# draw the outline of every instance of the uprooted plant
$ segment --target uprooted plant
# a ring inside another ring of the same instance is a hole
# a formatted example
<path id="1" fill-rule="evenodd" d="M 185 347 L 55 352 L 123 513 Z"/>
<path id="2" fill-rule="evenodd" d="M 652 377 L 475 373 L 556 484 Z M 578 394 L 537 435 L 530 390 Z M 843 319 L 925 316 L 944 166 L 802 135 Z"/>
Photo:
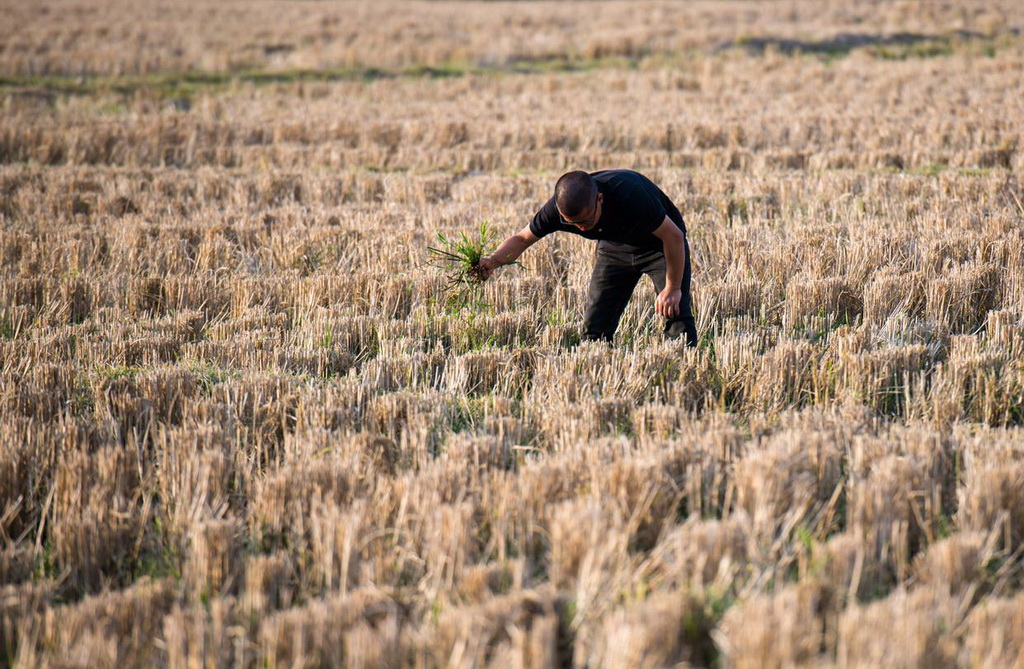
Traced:
<path id="1" fill-rule="evenodd" d="M 463 284 L 474 284 L 483 282 L 486 278 L 480 260 L 496 248 L 490 235 L 489 224 L 485 221 L 480 225 L 478 238 L 469 237 L 461 231 L 458 238 L 446 236 L 442 231 L 436 234 L 441 247 L 427 247 L 431 263 L 446 273 L 449 287 L 457 287 Z"/>
<path id="2" fill-rule="evenodd" d="M 479 290 L 486 277 L 485 271 L 481 264 L 481 260 L 495 249 L 497 245 L 489 227 L 489 223 L 485 221 L 480 225 L 477 236 L 467 236 L 463 231 L 456 237 L 450 237 L 441 232 L 437 233 L 439 247 L 428 247 L 429 263 L 443 272 L 447 279 L 443 289 L 446 304 L 449 309 L 457 309 L 474 304 L 483 305 L 480 299 Z"/>

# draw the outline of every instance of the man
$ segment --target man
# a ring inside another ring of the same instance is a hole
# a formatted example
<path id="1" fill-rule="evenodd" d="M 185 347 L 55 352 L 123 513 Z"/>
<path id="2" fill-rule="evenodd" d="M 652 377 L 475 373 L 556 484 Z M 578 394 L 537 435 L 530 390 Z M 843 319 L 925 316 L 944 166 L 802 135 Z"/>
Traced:
<path id="1" fill-rule="evenodd" d="M 691 268 L 683 218 L 671 200 L 650 180 L 637 172 L 619 169 L 591 173 L 575 171 L 564 174 L 556 183 L 554 196 L 539 210 L 529 225 L 507 239 L 490 255 L 482 258 L 483 278 L 488 278 L 496 268 L 513 262 L 529 247 L 551 232 L 568 232 L 598 241 L 596 261 L 592 271 L 582 339 L 611 341 L 620 319 L 640 277 L 645 274 L 651 278 L 658 293 L 654 311 L 665 319 L 665 337 L 676 338 L 685 333 L 688 346 L 697 346 L 697 336 L 690 298 Z"/>

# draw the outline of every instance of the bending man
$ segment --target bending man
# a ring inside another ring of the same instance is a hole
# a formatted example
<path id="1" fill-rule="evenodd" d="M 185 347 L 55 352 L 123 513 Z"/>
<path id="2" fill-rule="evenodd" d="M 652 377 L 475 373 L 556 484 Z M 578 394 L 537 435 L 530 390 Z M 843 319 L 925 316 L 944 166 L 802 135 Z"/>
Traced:
<path id="1" fill-rule="evenodd" d="M 481 260 L 485 279 L 498 267 L 513 262 L 529 247 L 551 232 L 567 232 L 598 241 L 596 260 L 590 280 L 588 302 L 582 336 L 584 340 L 611 340 L 641 275 L 651 277 L 657 292 L 654 311 L 665 319 L 664 335 L 673 339 L 685 334 L 688 346 L 696 346 L 697 336 L 690 298 L 691 268 L 684 220 L 675 205 L 652 181 L 637 172 L 619 169 L 591 173 L 576 170 L 563 175 L 556 183 L 554 196 L 538 211 L 529 225 L 507 239 L 490 255 Z"/>

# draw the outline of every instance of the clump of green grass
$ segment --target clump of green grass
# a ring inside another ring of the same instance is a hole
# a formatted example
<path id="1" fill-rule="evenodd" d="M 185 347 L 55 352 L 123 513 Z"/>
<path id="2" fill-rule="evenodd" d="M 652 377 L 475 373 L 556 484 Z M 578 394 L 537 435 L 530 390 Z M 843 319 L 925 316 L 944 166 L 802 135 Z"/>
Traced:
<path id="1" fill-rule="evenodd" d="M 460 232 L 458 237 L 449 237 L 439 231 L 437 235 L 439 247 L 428 247 L 428 262 L 445 274 L 447 280 L 442 289 L 439 299 L 449 313 L 461 312 L 465 307 L 480 311 L 487 306 L 482 297 L 482 285 L 486 278 L 485 270 L 481 265 L 482 258 L 492 252 L 497 246 L 489 229 L 489 224 L 485 221 L 480 225 L 477 236 L 469 236 Z"/>
<path id="2" fill-rule="evenodd" d="M 440 232 L 436 234 L 441 247 L 427 247 L 431 263 L 445 273 L 448 279 L 447 288 L 455 290 L 464 285 L 482 283 L 485 279 L 484 269 L 480 265 L 482 258 L 492 252 L 496 247 L 489 229 L 489 224 L 485 221 L 480 225 L 478 237 L 468 237 L 463 231 L 458 238 L 447 236 Z"/>

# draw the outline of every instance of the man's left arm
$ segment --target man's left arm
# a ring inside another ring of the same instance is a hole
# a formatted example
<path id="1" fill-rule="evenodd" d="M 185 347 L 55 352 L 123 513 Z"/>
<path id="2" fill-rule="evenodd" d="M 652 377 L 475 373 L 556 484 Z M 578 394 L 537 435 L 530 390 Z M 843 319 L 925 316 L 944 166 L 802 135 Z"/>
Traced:
<path id="1" fill-rule="evenodd" d="M 664 288 L 657 297 L 655 307 L 657 313 L 666 318 L 673 318 L 679 316 L 679 306 L 681 299 L 681 285 L 685 269 L 684 237 L 682 232 L 669 217 L 665 216 L 664 220 L 658 228 L 652 233 L 661 240 L 666 261 L 666 275 Z"/>

